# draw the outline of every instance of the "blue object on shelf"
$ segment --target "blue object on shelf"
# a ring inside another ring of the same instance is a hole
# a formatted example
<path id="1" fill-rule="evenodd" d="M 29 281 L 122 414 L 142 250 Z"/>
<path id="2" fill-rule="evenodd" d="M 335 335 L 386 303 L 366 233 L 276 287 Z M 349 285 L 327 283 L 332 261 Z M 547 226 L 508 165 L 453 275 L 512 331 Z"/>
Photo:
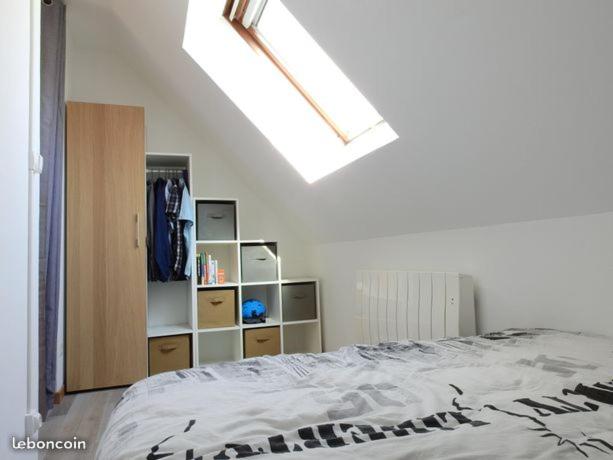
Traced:
<path id="1" fill-rule="evenodd" d="M 243 322 L 248 324 L 263 323 L 266 321 L 266 307 L 260 300 L 254 299 L 247 299 L 242 302 L 242 312 Z"/>

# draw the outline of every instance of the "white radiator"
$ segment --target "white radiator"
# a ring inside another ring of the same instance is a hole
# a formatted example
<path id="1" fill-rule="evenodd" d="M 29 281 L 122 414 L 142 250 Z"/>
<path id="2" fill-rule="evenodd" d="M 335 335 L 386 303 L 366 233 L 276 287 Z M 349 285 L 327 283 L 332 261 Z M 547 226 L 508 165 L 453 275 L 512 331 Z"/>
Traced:
<path id="1" fill-rule="evenodd" d="M 446 337 L 468 336 L 476 334 L 473 283 L 471 277 L 457 273 L 404 271 L 364 271 L 357 272 L 357 320 L 362 343 L 375 344 L 388 341 L 408 340 L 428 340 Z"/>

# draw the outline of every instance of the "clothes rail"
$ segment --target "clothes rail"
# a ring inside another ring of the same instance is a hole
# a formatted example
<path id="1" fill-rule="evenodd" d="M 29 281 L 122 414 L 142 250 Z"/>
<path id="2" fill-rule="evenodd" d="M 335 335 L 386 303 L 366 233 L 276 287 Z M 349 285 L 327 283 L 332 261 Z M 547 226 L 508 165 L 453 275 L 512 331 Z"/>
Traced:
<path id="1" fill-rule="evenodd" d="M 188 169 L 186 168 L 163 168 L 149 169 L 149 168 L 145 170 L 148 173 L 167 173 L 171 172 L 182 173 Z"/>

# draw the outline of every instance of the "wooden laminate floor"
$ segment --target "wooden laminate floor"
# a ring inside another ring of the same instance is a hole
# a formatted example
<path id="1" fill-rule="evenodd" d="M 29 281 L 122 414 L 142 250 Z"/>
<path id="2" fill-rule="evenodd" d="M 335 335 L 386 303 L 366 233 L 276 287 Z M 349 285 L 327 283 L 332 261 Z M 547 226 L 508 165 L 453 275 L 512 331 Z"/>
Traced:
<path id="1" fill-rule="evenodd" d="M 60 404 L 53 409 L 39 431 L 39 440 L 46 440 L 73 439 L 74 436 L 87 442 L 87 451 L 48 451 L 39 453 L 39 460 L 54 460 L 93 459 L 101 435 L 105 428 L 112 410 L 125 390 L 125 388 L 96 391 L 76 394 L 66 395 Z"/>

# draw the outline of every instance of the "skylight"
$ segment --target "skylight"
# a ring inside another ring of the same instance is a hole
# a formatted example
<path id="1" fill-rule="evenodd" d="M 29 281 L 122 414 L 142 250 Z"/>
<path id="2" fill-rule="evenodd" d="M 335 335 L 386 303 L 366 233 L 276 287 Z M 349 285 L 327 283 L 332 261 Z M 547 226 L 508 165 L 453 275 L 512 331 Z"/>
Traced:
<path id="1" fill-rule="evenodd" d="M 375 109 L 279 0 L 190 0 L 183 47 L 289 162 L 310 183 L 397 139 L 397 135 Z"/>

